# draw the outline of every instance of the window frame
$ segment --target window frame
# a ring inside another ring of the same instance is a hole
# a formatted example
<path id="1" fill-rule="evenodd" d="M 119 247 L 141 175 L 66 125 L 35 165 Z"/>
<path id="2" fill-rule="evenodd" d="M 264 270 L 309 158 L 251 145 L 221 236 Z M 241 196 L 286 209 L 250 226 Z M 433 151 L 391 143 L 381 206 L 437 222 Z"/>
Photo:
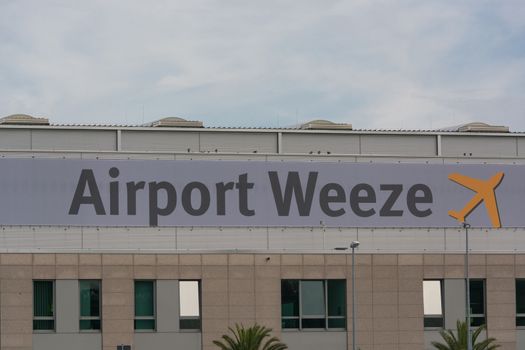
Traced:
<path id="1" fill-rule="evenodd" d="M 201 332 L 202 330 L 202 285 L 201 280 L 191 279 L 182 279 L 178 281 L 178 288 L 179 296 L 178 294 L 179 316 L 178 314 L 179 320 L 179 332 Z M 180 288 L 180 282 L 197 282 L 198 286 L 198 294 L 199 312 L 199 316 L 182 316 L 180 306 L 181 301 Z M 199 328 L 181 328 L 181 320 L 199 320 Z"/>
<path id="2" fill-rule="evenodd" d="M 436 281 L 440 282 L 440 288 L 441 310 L 441 315 L 439 315 L 427 314 L 423 313 L 423 320 L 424 324 L 423 325 L 425 330 L 433 330 L 444 329 L 445 325 L 445 310 L 444 287 L 444 279 L 424 279 L 423 282 L 423 286 L 425 281 Z M 425 326 L 425 320 L 428 319 L 441 319 L 442 321 L 442 325 L 440 326 Z M 423 298 L 423 302 L 424 304 L 424 300 Z"/>
<path id="3" fill-rule="evenodd" d="M 472 282 L 481 282 L 482 284 L 483 298 L 483 314 L 475 314 L 471 312 L 470 314 L 470 318 L 471 322 L 470 328 L 475 328 L 479 327 L 476 325 L 472 325 L 473 321 L 475 318 L 480 319 L 478 318 L 483 318 L 484 322 L 481 324 L 487 324 L 487 315 L 486 317 L 487 309 L 487 301 L 486 303 L 487 296 L 486 283 L 486 279 L 474 278 L 473 279 L 469 278 L 469 287 L 472 288 Z M 472 294 L 469 289 L 470 297 L 470 303 L 469 308 L 471 311 L 472 307 Z"/>
<path id="4" fill-rule="evenodd" d="M 282 281 L 298 281 L 298 316 L 283 316 L 281 310 L 281 324 L 283 320 L 297 320 L 298 326 L 297 328 L 287 328 L 281 327 L 283 331 L 288 332 L 301 331 L 314 331 L 312 332 L 321 331 L 347 331 L 347 311 L 348 307 L 347 292 L 347 279 L 281 279 L 281 309 L 282 307 Z M 310 315 L 306 316 L 303 314 L 302 299 L 302 283 L 305 281 L 319 281 L 323 283 L 324 315 Z M 328 281 L 344 281 L 344 297 L 345 303 L 344 308 L 345 312 L 345 316 L 329 316 L 328 301 Z M 306 319 L 324 319 L 325 326 L 322 328 L 307 328 L 303 327 L 302 321 Z M 333 319 L 341 319 L 345 320 L 345 327 L 329 327 L 329 320 Z"/>
<path id="5" fill-rule="evenodd" d="M 134 322 L 134 332 L 143 333 L 152 333 L 157 332 L 157 298 L 156 293 L 157 291 L 156 280 L 146 279 L 135 279 L 133 285 L 134 316 L 133 320 Z M 153 314 L 152 316 L 136 316 L 136 282 L 151 282 L 152 284 Z M 137 329 L 135 323 L 138 320 L 154 320 L 154 327 L 151 329 Z"/>
<path id="6" fill-rule="evenodd" d="M 48 279 L 33 279 L 32 294 L 33 292 L 32 305 L 33 310 L 32 321 L 32 329 L 33 333 L 56 333 L 56 280 Z M 35 316 L 35 282 L 52 282 L 52 291 L 53 297 L 52 306 L 53 316 Z M 34 321 L 48 321 L 53 320 L 53 329 L 35 329 L 34 325 Z"/>
<path id="7" fill-rule="evenodd" d="M 99 279 L 79 279 L 78 281 L 79 291 L 78 296 L 79 294 L 79 304 L 78 302 L 79 310 L 79 332 L 84 333 L 100 333 L 102 330 L 102 281 Z M 81 282 L 98 282 L 99 297 L 98 304 L 99 316 L 82 316 L 82 311 L 81 313 L 82 308 L 81 289 Z M 100 329 L 81 329 L 80 324 L 84 320 L 98 320 L 100 323 Z"/>

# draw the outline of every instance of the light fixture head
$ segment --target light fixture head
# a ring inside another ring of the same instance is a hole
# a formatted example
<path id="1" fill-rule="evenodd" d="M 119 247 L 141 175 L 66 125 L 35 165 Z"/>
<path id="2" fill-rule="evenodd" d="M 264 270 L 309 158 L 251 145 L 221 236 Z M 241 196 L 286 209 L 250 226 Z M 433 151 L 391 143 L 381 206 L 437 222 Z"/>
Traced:
<path id="1" fill-rule="evenodd" d="M 352 241 L 350 247 L 350 248 L 354 249 L 358 247 L 360 244 L 360 242 L 358 241 Z"/>

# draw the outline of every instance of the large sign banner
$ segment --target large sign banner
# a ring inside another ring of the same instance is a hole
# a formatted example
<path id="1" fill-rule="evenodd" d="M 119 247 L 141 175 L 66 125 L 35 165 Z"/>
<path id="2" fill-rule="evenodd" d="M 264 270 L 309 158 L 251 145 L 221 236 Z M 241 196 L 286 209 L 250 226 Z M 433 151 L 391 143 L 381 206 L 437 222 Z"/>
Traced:
<path id="1" fill-rule="evenodd" d="M 464 221 L 476 227 L 525 227 L 525 166 L 507 165 L 376 164 L 321 162 L 207 161 L 185 160 L 168 161 L 154 160 L 77 160 L 55 159 L 0 159 L 0 225 L 141 226 L 291 226 L 356 227 L 460 227 Z"/>

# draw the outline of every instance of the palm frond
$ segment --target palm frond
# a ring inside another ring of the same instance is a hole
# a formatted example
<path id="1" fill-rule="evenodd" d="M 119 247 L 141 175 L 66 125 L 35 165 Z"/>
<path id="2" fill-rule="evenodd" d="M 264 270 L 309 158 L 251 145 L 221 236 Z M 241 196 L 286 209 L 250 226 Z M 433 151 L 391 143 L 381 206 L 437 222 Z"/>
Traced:
<path id="1" fill-rule="evenodd" d="M 467 347 L 467 340 L 469 336 L 466 322 L 458 320 L 456 324 L 456 330 L 454 331 L 449 329 L 440 331 L 440 334 L 444 341 L 444 343 L 432 341 L 431 344 L 436 350 L 465 350 Z M 495 344 L 496 340 L 495 338 L 488 338 L 478 342 L 478 339 L 481 333 L 486 329 L 486 325 L 482 325 L 477 328 L 471 333 L 472 349 L 475 350 L 496 350 L 501 345 Z"/>
<path id="2" fill-rule="evenodd" d="M 279 341 L 278 337 L 271 337 L 271 329 L 257 324 L 253 326 L 246 328 L 241 324 L 236 324 L 235 329 L 231 327 L 228 328 L 230 332 L 233 336 L 227 335 L 223 335 L 220 340 L 214 340 L 213 343 L 222 350 L 283 350 L 287 349 L 287 346 Z"/>

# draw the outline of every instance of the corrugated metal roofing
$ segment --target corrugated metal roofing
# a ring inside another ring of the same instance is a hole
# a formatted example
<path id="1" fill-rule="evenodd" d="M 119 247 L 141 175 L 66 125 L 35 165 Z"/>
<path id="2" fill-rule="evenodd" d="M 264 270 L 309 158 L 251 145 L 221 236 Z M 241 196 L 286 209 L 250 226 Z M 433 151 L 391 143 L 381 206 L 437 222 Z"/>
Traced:
<path id="1" fill-rule="evenodd" d="M 51 123 L 50 126 L 61 127 L 92 127 L 125 128 L 153 128 L 153 126 L 140 124 L 93 124 L 71 123 Z M 205 129 L 209 129 L 230 130 L 234 129 L 239 130 L 239 129 L 246 130 L 303 130 L 299 127 L 273 127 L 255 126 L 251 127 L 243 126 L 204 126 Z"/>
<path id="2" fill-rule="evenodd" d="M 521 134 L 525 132 L 510 132 L 508 126 L 502 126 L 492 125 L 481 122 L 472 122 L 463 124 L 456 126 L 434 129 L 355 129 L 348 123 L 336 123 L 328 120 L 320 119 L 285 127 L 243 126 L 205 126 L 202 121 L 194 120 L 188 120 L 178 117 L 165 117 L 155 121 L 141 124 L 79 123 L 49 123 L 48 118 L 37 118 L 27 114 L 15 114 L 0 119 L 1 124 L 7 126 L 21 125 L 31 127 L 35 126 L 71 128 L 153 128 L 167 130 L 172 128 L 177 130 L 202 128 L 210 130 L 236 130 L 285 131 L 289 130 L 315 132 L 326 131 L 324 132 L 336 131 L 346 133 L 425 133 L 470 133 L 474 134 L 481 133 L 494 133 L 501 134 L 506 133 Z"/>
<path id="3" fill-rule="evenodd" d="M 352 130 L 344 130 L 349 133 L 356 132 L 371 132 L 386 133 L 390 132 L 401 133 L 456 133 L 460 132 L 456 130 L 444 129 L 397 129 L 389 128 L 391 129 L 369 128 L 355 128 Z M 155 127 L 136 124 L 109 124 L 87 123 L 50 123 L 49 127 L 77 127 L 81 128 L 83 127 L 90 128 L 90 127 L 97 128 L 97 127 L 104 128 L 153 128 Z M 284 130 L 282 131 L 291 130 L 304 130 L 299 127 L 297 126 L 281 127 L 275 127 L 253 126 L 249 127 L 245 126 L 204 126 L 204 129 L 229 130 L 262 130 L 275 131 Z M 512 134 L 524 134 L 525 131 L 508 131 Z M 304 131 L 317 131 L 315 130 L 306 130 Z M 179 131 L 181 128 L 177 128 Z"/>

